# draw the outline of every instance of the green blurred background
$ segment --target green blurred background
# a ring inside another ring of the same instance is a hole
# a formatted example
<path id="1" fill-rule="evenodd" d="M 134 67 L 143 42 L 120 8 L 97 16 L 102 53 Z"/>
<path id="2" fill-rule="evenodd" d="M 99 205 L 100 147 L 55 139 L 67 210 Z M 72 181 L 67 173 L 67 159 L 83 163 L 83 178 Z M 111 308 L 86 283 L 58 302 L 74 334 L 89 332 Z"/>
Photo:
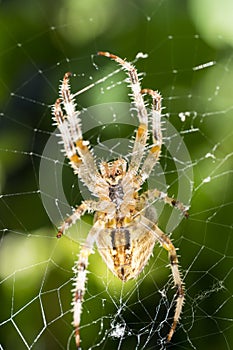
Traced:
<path id="1" fill-rule="evenodd" d="M 57 242 L 56 228 L 50 221 L 41 201 L 39 181 L 39 169 L 42 152 L 53 129 L 50 114 L 51 106 L 57 97 L 59 81 L 67 70 L 75 73 L 78 79 L 72 78 L 72 87 L 75 92 L 118 68 L 112 61 L 95 56 L 98 50 L 110 51 L 133 61 L 139 51 L 149 56 L 136 62 L 138 72 L 144 72 L 143 86 L 157 89 L 162 93 L 166 116 L 180 133 L 190 153 L 194 175 L 194 187 L 189 220 L 183 221 L 173 234 L 174 244 L 178 246 L 187 295 L 181 324 L 168 348 L 181 349 L 231 349 L 233 341 L 232 220 L 233 96 L 232 92 L 233 72 L 233 2 L 229 0 L 189 0 L 165 0 L 123 1 L 111 0 L 21 1 L 9 0 L 0 2 L 0 218 L 1 227 L 0 266 L 1 281 L 0 343 L 2 349 L 74 349 L 70 312 L 72 268 L 80 245 L 67 236 Z M 89 279 L 82 319 L 83 349 L 163 349 L 160 341 L 165 335 L 172 317 L 172 309 L 167 316 L 168 306 L 166 298 L 161 296 L 162 290 L 172 301 L 171 278 L 168 283 L 167 254 L 156 247 L 154 256 L 138 280 L 124 286 L 109 273 L 97 253 L 91 256 Z M 99 85 L 78 97 L 78 108 L 113 101 L 128 101 L 128 88 L 122 83 L 125 76 L 121 73 L 103 83 L 102 87 L 116 86 L 102 93 Z M 86 215 L 83 223 L 75 227 L 85 235 L 92 218 Z M 79 204 L 81 200 L 68 185 L 67 191 L 72 198 L 72 205 Z M 113 335 L 116 325 L 125 330 L 124 337 Z M 69 184 L 76 184 L 72 173 L 68 171 Z M 88 138 L 97 143 L 98 130 Z M 165 168 L 169 162 L 162 155 L 161 162 Z M 186 112 L 184 122 L 179 116 Z M 205 64 L 210 67 L 199 67 Z"/>

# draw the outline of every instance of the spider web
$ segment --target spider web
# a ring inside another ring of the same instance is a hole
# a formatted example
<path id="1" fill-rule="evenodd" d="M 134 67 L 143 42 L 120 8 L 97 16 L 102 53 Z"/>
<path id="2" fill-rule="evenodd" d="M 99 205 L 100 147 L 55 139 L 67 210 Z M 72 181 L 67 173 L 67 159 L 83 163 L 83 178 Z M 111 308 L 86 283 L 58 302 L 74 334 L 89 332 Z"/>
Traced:
<path id="1" fill-rule="evenodd" d="M 97 50 L 107 50 L 133 61 L 141 75 L 143 87 L 158 89 L 163 97 L 164 115 L 163 130 L 164 142 L 161 158 L 145 187 L 157 188 L 191 206 L 189 220 L 182 219 L 177 212 L 156 201 L 154 205 L 157 211 L 160 228 L 171 236 L 178 251 L 182 274 L 185 283 L 186 299 L 180 323 L 170 345 L 165 343 L 166 335 L 172 322 L 174 310 L 174 290 L 167 255 L 159 246 L 155 246 L 153 256 L 144 270 L 137 279 L 124 284 L 111 274 L 96 251 L 90 257 L 88 279 L 82 316 L 81 333 L 83 349 L 168 349 L 172 347 L 182 349 L 230 349 L 233 341 L 232 234 L 232 116 L 233 106 L 231 92 L 233 73 L 232 28 L 228 26 L 228 14 L 232 13 L 231 3 L 224 0 L 219 8 L 211 2 L 162 0 L 156 2 L 125 1 L 124 6 L 115 0 L 99 2 L 92 0 L 83 5 L 81 1 L 51 4 L 42 1 L 24 2 L 1 2 L 1 43 L 0 180 L 1 191 L 0 202 L 1 241 L 0 250 L 1 297 L 0 336 L 0 349 L 74 349 L 71 306 L 73 270 L 80 247 L 90 229 L 93 218 L 89 214 L 70 229 L 62 239 L 56 240 L 57 225 L 72 212 L 72 207 L 91 196 L 73 174 L 62 154 L 51 121 L 51 107 L 58 95 L 59 81 L 68 70 L 72 72 L 72 92 L 81 91 L 77 96 L 77 106 L 82 112 L 84 136 L 93 146 L 97 159 L 113 159 L 123 154 L 128 160 L 137 120 L 130 108 L 125 73 L 112 61 L 96 56 Z"/>

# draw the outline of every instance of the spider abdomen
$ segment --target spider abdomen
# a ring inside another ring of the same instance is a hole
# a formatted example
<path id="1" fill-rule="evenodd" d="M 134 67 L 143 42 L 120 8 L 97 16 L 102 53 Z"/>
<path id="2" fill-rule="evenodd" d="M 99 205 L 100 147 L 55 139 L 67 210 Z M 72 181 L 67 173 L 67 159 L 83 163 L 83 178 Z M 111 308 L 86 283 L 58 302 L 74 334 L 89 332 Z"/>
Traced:
<path id="1" fill-rule="evenodd" d="M 111 271 L 124 282 L 130 279 L 137 277 L 147 263 L 152 253 L 154 245 L 156 241 L 155 237 L 151 231 L 144 228 L 140 222 L 117 228 L 107 228 L 97 237 L 96 242 L 99 252 L 105 262 Z"/>

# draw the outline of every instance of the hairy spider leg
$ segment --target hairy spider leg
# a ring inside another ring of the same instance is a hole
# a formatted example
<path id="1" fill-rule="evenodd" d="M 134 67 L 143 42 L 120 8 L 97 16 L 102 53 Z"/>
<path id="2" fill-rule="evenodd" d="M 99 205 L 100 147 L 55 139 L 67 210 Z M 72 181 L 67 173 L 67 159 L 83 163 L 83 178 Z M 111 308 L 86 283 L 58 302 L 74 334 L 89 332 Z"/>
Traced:
<path id="1" fill-rule="evenodd" d="M 133 102 L 136 108 L 138 115 L 139 123 L 140 123 L 136 133 L 136 136 L 133 147 L 131 160 L 129 166 L 128 171 L 133 173 L 133 175 L 137 173 L 143 156 L 147 140 L 148 128 L 148 116 L 143 97 L 141 91 L 141 87 L 136 68 L 130 63 L 122 59 L 116 55 L 112 54 L 108 52 L 104 52 L 100 51 L 98 55 L 104 56 L 114 60 L 122 66 L 127 72 L 130 79 L 130 85 L 132 92 Z"/>
<path id="2" fill-rule="evenodd" d="M 93 249 L 92 249 L 96 239 L 96 237 L 103 229 L 104 224 L 97 220 L 89 232 L 84 244 L 83 244 L 81 248 L 76 266 L 74 269 L 75 274 L 73 286 L 74 286 L 73 293 L 73 325 L 75 329 L 75 338 L 76 346 L 77 350 L 81 350 L 80 343 L 81 343 L 80 334 L 80 325 L 82 310 L 82 304 L 85 292 L 85 287 L 88 262 L 88 258 L 91 253 L 93 253 Z"/>
<path id="3" fill-rule="evenodd" d="M 70 164 L 74 170 L 75 174 L 78 174 L 88 188 L 92 193 L 97 194 L 95 184 L 97 180 L 101 178 L 96 166 L 93 154 L 89 146 L 89 141 L 83 140 L 81 128 L 80 112 L 75 110 L 76 105 L 70 92 L 69 79 L 72 73 L 66 73 L 62 81 L 60 88 L 60 92 L 61 98 L 57 99 L 53 108 L 53 112 L 55 125 L 59 128 L 64 146 L 65 153 L 70 162 Z M 63 104 L 66 114 L 64 115 L 60 104 Z"/>
<path id="4" fill-rule="evenodd" d="M 167 336 L 167 341 L 170 342 L 179 321 L 182 310 L 184 303 L 185 294 L 184 291 L 184 286 L 179 269 L 178 263 L 178 259 L 175 248 L 171 241 L 167 236 L 158 226 L 154 224 L 151 231 L 164 249 L 168 252 L 170 263 L 171 270 L 173 278 L 174 284 L 177 290 L 177 295 L 174 315 L 173 318 L 173 322 L 169 332 Z M 142 216 L 142 225 L 148 229 L 151 225 L 150 220 Z"/>
<path id="5" fill-rule="evenodd" d="M 83 216 L 86 212 L 90 212 L 92 211 L 92 207 L 94 203 L 90 201 L 83 201 L 82 204 L 77 207 L 73 214 L 68 217 L 62 224 L 59 228 L 59 230 L 57 234 L 57 238 L 59 238 L 63 235 L 64 231 L 68 229 L 71 226 L 77 221 L 80 220 L 81 216 Z"/>
<path id="6" fill-rule="evenodd" d="M 114 203 L 109 202 L 109 200 L 101 200 L 97 201 L 87 200 L 81 203 L 76 209 L 73 213 L 73 214 L 68 217 L 63 223 L 59 229 L 58 233 L 57 234 L 57 238 L 59 238 L 63 235 L 64 231 L 68 229 L 71 226 L 83 216 L 86 212 L 91 213 L 98 211 L 99 212 L 103 212 L 109 215 L 110 218 L 115 212 L 115 207 Z"/>
<path id="7" fill-rule="evenodd" d="M 159 159 L 160 154 L 162 145 L 161 119 L 161 95 L 156 91 L 149 89 L 144 89 L 140 92 L 143 94 L 149 94 L 152 98 L 152 135 L 153 143 L 145 160 L 142 166 L 141 170 L 139 174 L 140 184 L 144 183 L 145 181 L 149 176 L 155 165 Z"/>
<path id="8" fill-rule="evenodd" d="M 157 189 L 152 189 L 142 193 L 141 197 L 142 197 L 149 201 L 155 199 L 153 198 L 158 198 L 158 199 L 163 201 L 167 204 L 168 204 L 172 207 L 174 207 L 178 209 L 184 216 L 184 217 L 189 218 L 188 207 L 183 204 L 183 203 L 176 199 L 168 196 L 167 194 Z"/>

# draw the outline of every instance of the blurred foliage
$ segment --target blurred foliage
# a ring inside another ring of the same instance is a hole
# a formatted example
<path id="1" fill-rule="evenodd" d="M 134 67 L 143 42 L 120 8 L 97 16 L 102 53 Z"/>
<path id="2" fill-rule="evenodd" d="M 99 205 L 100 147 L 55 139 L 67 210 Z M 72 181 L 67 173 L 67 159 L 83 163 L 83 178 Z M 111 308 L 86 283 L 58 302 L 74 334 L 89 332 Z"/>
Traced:
<path id="1" fill-rule="evenodd" d="M 176 347 L 191 348 L 186 339 L 191 340 L 197 349 L 206 349 L 206 340 L 210 349 L 228 349 L 233 342 L 232 331 L 232 248 L 232 164 L 233 144 L 232 140 L 233 120 L 232 86 L 233 76 L 233 29 L 232 24 L 233 2 L 229 0 L 218 1 L 176 0 L 107 0 L 61 0 L 54 2 L 42 0 L 0 1 L 0 184 L 1 194 L 0 201 L 1 243 L 0 247 L 1 301 L 1 346 L 5 349 L 27 349 L 21 336 L 35 349 L 64 349 L 72 330 L 70 313 L 72 268 L 79 248 L 76 242 L 66 237 L 58 242 L 55 237 L 56 233 L 41 202 L 38 175 L 41 155 L 52 130 L 50 113 L 51 107 L 57 97 L 59 81 L 66 71 L 73 71 L 72 86 L 74 91 L 79 90 L 113 71 L 117 66 L 112 62 L 95 55 L 98 50 L 107 50 L 133 61 L 138 52 L 148 53 L 148 58 L 138 60 L 136 64 L 139 72 L 145 72 L 143 86 L 158 89 L 163 94 L 163 104 L 170 120 L 181 134 L 187 146 L 193 161 L 194 179 L 194 190 L 189 220 L 182 223 L 174 233 L 174 241 L 179 250 L 186 283 L 187 296 L 182 321 L 188 336 L 181 330 L 173 337 Z M 83 342 L 84 349 L 100 341 L 106 329 L 110 329 L 112 320 L 110 316 L 117 312 L 113 302 L 122 298 L 122 284 L 108 273 L 99 256 L 95 253 L 90 260 L 90 275 L 83 315 Z M 145 272 L 136 292 L 134 280 L 123 287 L 126 294 L 131 296 L 127 302 L 131 309 L 125 317 L 128 323 L 136 328 L 137 314 L 141 317 L 139 327 L 148 327 L 148 312 L 153 320 L 153 312 L 161 297 L 156 291 L 164 286 L 169 274 L 166 252 L 162 252 L 156 247 L 154 257 L 146 270 L 156 272 L 156 276 Z M 128 101 L 128 90 L 126 85 L 120 84 L 102 94 L 98 85 L 78 97 L 78 107 L 86 107 L 110 101 Z M 135 348 L 138 337 L 129 336 L 122 345 L 122 349 Z M 109 343 L 100 345 L 100 349 L 118 348 L 119 340 L 109 337 Z M 101 85 L 106 87 L 124 79 L 124 74 L 120 73 Z M 155 349 L 158 332 L 154 333 L 146 349 Z M 161 308 L 156 323 L 162 320 L 167 311 Z M 204 69 L 194 68 L 209 62 L 214 62 L 211 67 Z M 82 224 L 77 224 L 73 230 L 84 230 Z M 184 122 L 178 115 L 188 111 Z M 88 217 L 83 219 L 90 225 L 92 218 Z M 148 339 L 145 333 L 141 344 Z M 91 326 L 91 320 L 98 320 Z M 166 334 L 166 330 L 162 329 L 161 334 Z M 184 132 L 197 129 L 197 132 Z M 75 349 L 73 344 L 68 348 Z"/>

